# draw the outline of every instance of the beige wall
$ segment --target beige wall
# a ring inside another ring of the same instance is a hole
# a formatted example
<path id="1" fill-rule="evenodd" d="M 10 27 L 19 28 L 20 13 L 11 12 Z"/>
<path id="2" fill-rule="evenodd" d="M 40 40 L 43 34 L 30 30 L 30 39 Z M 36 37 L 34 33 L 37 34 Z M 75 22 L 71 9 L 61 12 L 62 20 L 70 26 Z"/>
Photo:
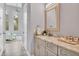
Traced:
<path id="1" fill-rule="evenodd" d="M 62 3 L 64 4 L 60 4 L 60 30 L 59 34 L 64 35 L 78 35 L 79 37 L 79 4 L 72 3 L 66 4 Z"/>
<path id="2" fill-rule="evenodd" d="M 64 4 L 60 4 L 60 32 L 58 32 L 58 34 L 65 35 L 79 35 L 79 26 L 78 28 L 79 22 L 79 4 L 77 3 L 62 3 Z M 44 28 L 44 10 L 43 12 L 44 8 L 44 4 L 31 4 L 31 22 L 32 26 L 31 24 L 32 32 L 33 30 L 36 26 L 36 25 L 40 25 L 41 28 Z"/>

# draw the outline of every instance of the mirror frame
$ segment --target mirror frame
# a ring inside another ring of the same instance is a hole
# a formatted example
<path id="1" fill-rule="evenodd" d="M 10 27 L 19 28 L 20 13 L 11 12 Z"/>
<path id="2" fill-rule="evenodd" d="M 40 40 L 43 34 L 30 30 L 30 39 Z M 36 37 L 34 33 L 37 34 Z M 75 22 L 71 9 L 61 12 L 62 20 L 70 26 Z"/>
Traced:
<path id="1" fill-rule="evenodd" d="M 57 21 L 56 21 L 56 28 L 52 28 L 52 29 L 54 32 L 59 32 L 60 31 L 60 4 L 59 3 L 55 3 L 54 5 L 53 4 L 51 4 L 46 8 L 46 4 L 45 4 L 45 11 L 44 12 L 45 12 L 45 30 L 48 30 L 48 28 L 47 25 L 49 25 L 47 24 L 47 20 L 49 20 L 47 19 L 47 14 L 49 11 L 53 10 L 54 8 L 56 12 L 56 19 Z M 56 5 L 56 6 L 55 6 Z"/>

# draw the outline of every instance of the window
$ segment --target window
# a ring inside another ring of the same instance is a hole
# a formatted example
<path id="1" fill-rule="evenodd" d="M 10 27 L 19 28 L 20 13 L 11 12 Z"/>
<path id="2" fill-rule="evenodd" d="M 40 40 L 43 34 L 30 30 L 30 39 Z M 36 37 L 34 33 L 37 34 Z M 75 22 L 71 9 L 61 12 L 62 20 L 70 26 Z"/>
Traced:
<path id="1" fill-rule="evenodd" d="M 18 16 L 14 16 L 14 31 L 18 31 Z"/>
<path id="2" fill-rule="evenodd" d="M 5 15 L 5 30 L 8 31 L 9 30 L 9 26 L 8 15 Z"/>

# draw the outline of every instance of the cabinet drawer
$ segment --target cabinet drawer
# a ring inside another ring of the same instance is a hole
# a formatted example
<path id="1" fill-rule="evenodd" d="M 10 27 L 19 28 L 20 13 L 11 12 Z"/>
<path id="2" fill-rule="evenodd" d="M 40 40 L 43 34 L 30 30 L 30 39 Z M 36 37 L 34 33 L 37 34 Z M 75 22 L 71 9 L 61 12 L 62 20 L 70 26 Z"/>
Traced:
<path id="1" fill-rule="evenodd" d="M 52 52 L 57 55 L 57 45 L 56 45 L 52 43 L 47 42 L 46 45 L 47 48 Z"/>
<path id="2" fill-rule="evenodd" d="M 46 56 L 57 56 L 55 54 L 48 49 L 46 49 Z"/>
<path id="3" fill-rule="evenodd" d="M 58 54 L 58 55 L 63 56 L 79 56 L 79 54 L 75 52 L 71 51 L 61 47 L 59 47 Z"/>
<path id="4" fill-rule="evenodd" d="M 39 39 L 39 45 L 45 47 L 45 40 Z"/>

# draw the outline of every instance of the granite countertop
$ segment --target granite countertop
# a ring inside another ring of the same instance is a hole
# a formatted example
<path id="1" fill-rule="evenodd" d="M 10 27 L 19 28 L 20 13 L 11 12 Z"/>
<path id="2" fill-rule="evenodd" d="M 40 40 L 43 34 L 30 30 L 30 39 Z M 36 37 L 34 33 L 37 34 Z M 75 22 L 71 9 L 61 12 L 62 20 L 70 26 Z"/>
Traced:
<path id="1" fill-rule="evenodd" d="M 45 36 L 39 35 L 41 36 L 36 36 L 36 37 L 46 41 L 54 44 L 62 47 L 74 52 L 79 53 L 79 44 L 73 45 L 74 44 L 70 44 L 60 41 L 59 41 L 57 37 L 53 37 Z"/>

